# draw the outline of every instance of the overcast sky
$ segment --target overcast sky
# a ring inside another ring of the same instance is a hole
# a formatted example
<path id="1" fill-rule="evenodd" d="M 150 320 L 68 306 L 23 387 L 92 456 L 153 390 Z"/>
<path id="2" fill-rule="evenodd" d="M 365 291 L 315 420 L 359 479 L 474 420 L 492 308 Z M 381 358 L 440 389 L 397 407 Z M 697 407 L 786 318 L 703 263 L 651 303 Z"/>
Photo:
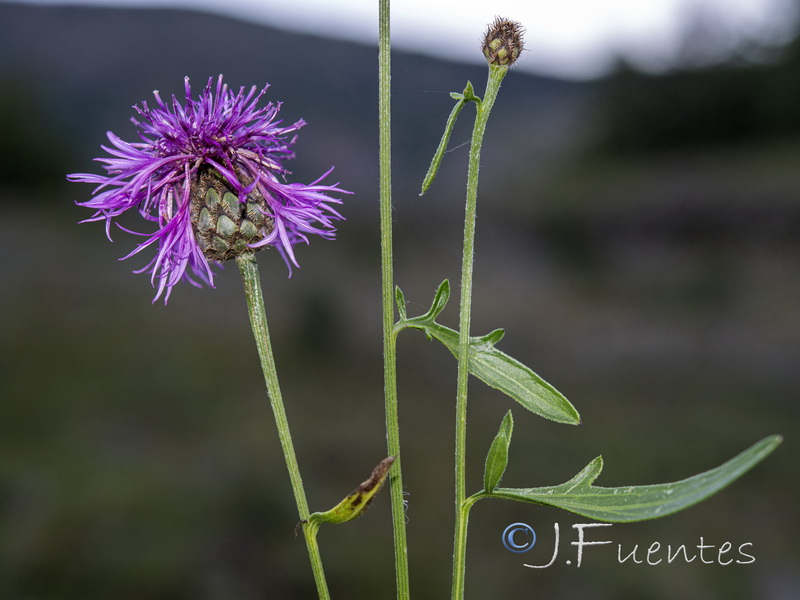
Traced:
<path id="1" fill-rule="evenodd" d="M 487 24 L 496 14 L 520 21 L 526 29 L 526 52 L 518 64 L 518 68 L 570 77 L 585 77 L 601 74 L 622 54 L 641 67 L 654 70 L 668 67 L 684 47 L 711 56 L 735 46 L 743 40 L 758 40 L 769 44 L 784 41 L 794 29 L 796 0 L 407 0 L 392 0 L 392 34 L 395 47 L 462 60 L 482 60 L 477 44 Z M 90 4 L 112 6 L 146 6 L 195 8 L 286 28 L 373 43 L 377 35 L 377 0 L 26 0 L 38 4 Z"/>

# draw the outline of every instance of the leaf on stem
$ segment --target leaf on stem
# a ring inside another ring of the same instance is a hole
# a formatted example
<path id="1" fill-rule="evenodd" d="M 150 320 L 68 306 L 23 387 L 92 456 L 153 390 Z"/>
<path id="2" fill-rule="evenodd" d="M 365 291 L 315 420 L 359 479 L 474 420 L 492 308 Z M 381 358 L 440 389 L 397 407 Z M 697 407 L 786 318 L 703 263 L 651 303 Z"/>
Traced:
<path id="1" fill-rule="evenodd" d="M 449 280 L 445 279 L 437 289 L 430 309 L 422 318 L 433 320 L 442 312 L 449 300 L 450 296 L 450 287 Z"/>
<path id="2" fill-rule="evenodd" d="M 720 466 L 705 472 L 680 481 L 662 484 L 606 488 L 592 485 L 603 469 L 602 457 L 597 457 L 579 473 L 567 482 L 557 486 L 532 488 L 496 488 L 487 496 L 556 507 L 596 520 L 619 523 L 659 518 L 687 508 L 711 496 L 738 478 L 770 454 L 782 441 L 781 436 L 774 435 L 765 438 Z"/>
<path id="3" fill-rule="evenodd" d="M 508 395 L 528 410 L 543 417 L 557 422 L 569 424 L 580 424 L 580 414 L 563 395 L 529 368 L 496 348 L 495 344 L 501 340 L 504 334 L 503 329 L 497 329 L 484 336 L 470 337 L 468 369 L 470 373 L 488 385 Z M 395 329 L 414 328 L 424 331 L 428 338 L 435 338 L 443 344 L 459 359 L 458 332 L 439 324 L 434 320 L 443 309 L 449 297 L 449 283 L 446 279 L 438 289 L 432 307 L 425 315 L 401 320 Z"/>
<path id="4" fill-rule="evenodd" d="M 405 297 L 401 289 L 397 285 L 395 288 L 395 300 L 398 312 L 402 321 L 407 318 Z"/>
<path id="5" fill-rule="evenodd" d="M 510 409 L 504 417 L 498 432 L 493 441 L 487 454 L 485 466 L 484 479 L 484 490 L 488 492 L 492 492 L 500 481 L 506 469 L 508 463 L 509 449 L 513 427 L 513 418 Z"/>
<path id="6" fill-rule="evenodd" d="M 429 188 L 437 174 L 458 116 L 465 104 L 470 101 L 480 103 L 480 98 L 475 95 L 471 82 L 468 81 L 463 93 L 450 93 L 451 97 L 457 101 L 452 110 L 448 118 L 444 132 L 423 182 L 421 191 L 419 195 L 422 196 Z"/>
<path id="7" fill-rule="evenodd" d="M 386 480 L 390 468 L 395 460 L 395 457 L 388 457 L 381 461 L 375 468 L 368 479 L 363 482 L 337 505 L 326 512 L 317 512 L 310 515 L 308 522 L 314 525 L 321 523 L 343 523 L 355 519 L 364 513 Z"/>
<path id="8" fill-rule="evenodd" d="M 396 329 L 400 330 L 406 327 L 414 327 L 410 322 L 425 321 L 433 321 L 442 312 L 450 298 L 450 287 L 449 280 L 445 279 L 438 287 L 433 300 L 431 307 L 425 314 L 409 319 L 407 317 L 405 307 L 405 298 L 403 292 L 396 286 L 396 302 L 398 306 L 398 310 L 401 316 L 401 320 L 396 325 Z"/>

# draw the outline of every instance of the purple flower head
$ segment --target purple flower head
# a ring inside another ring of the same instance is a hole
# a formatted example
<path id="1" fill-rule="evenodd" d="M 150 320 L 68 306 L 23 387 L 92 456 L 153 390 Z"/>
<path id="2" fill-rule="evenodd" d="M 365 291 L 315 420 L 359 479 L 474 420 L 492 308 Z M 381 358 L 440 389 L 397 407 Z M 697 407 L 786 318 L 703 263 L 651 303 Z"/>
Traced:
<path id="1" fill-rule="evenodd" d="M 94 209 L 96 213 L 86 221 L 105 221 L 108 238 L 112 221 L 133 207 L 148 221 L 158 224 L 152 233 L 132 232 L 145 238 L 125 259 L 154 244 L 158 248 L 155 258 L 139 272 L 150 272 L 157 299 L 163 294 L 166 303 L 173 286 L 183 279 L 198 287 L 203 283 L 213 287 L 212 264 L 267 246 L 276 246 L 289 266 L 298 266 L 292 246 L 314 234 L 330 240 L 334 237 L 333 221 L 343 218 L 331 205 L 342 203 L 328 193 L 350 193 L 334 185 L 319 184 L 330 171 L 310 184 L 286 183 L 283 160 L 295 157 L 290 148 L 296 140 L 295 132 L 306 123 L 301 120 L 284 128 L 276 118 L 281 103 L 256 106 L 268 87 L 258 92 L 256 86 L 233 93 L 219 76 L 215 86 L 212 78 L 198 98 L 193 100 L 188 76 L 185 80 L 185 103 L 174 97 L 167 103 L 154 91 L 156 106 L 151 108 L 146 102 L 134 107 L 139 116 L 131 120 L 140 130 L 140 142 L 127 143 L 110 132 L 106 133 L 112 146 L 101 146 L 111 156 L 95 159 L 104 164 L 107 175 L 80 173 L 68 175 L 70 181 L 97 184 L 91 200 L 77 204 Z"/>

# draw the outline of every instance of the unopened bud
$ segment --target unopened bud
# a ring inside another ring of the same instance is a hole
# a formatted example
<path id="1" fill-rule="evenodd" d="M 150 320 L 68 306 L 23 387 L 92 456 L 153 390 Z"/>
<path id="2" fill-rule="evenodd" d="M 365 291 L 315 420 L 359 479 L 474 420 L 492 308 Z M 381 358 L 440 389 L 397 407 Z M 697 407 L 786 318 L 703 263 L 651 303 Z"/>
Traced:
<path id="1" fill-rule="evenodd" d="M 496 16 L 494 22 L 487 27 L 482 47 L 483 53 L 490 65 L 505 66 L 510 66 L 516 61 L 523 47 L 523 29 L 520 23 Z"/>

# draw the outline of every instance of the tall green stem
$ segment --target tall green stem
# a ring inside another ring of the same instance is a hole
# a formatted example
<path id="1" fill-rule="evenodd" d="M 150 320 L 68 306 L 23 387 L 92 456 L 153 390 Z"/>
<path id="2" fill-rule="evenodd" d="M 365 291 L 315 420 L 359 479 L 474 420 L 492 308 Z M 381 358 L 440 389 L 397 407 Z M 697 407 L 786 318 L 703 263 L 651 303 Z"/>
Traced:
<path id="1" fill-rule="evenodd" d="M 393 284 L 391 180 L 391 115 L 390 92 L 391 69 L 390 60 L 390 0 L 381 0 L 379 7 L 379 134 L 381 265 L 381 277 L 385 402 L 388 454 L 395 457 L 390 479 L 397 594 L 398 600 L 410 599 L 405 512 L 403 489 L 396 376 L 396 337 L 393 331 L 394 323 Z"/>
<path id="2" fill-rule="evenodd" d="M 307 523 L 310 513 L 283 403 L 272 349 L 258 271 L 254 253 L 239 255 L 236 260 L 242 276 L 250 321 L 256 343 L 269 398 L 278 430 L 280 443 L 284 454 L 293 492 L 301 521 L 303 525 L 303 531 L 320 600 L 329 600 L 330 598 L 316 539 L 317 526 Z"/>
<path id="3" fill-rule="evenodd" d="M 468 514 L 470 505 L 466 498 L 466 434 L 467 412 L 469 335 L 471 316 L 474 247 L 478 180 L 481 148 L 487 122 L 501 84 L 509 67 L 490 65 L 486 90 L 483 100 L 477 104 L 477 112 L 472 134 L 469 159 L 460 297 L 459 340 L 459 357 L 456 411 L 455 476 L 455 493 L 456 525 L 454 545 L 452 600 L 462 600 L 464 592 Z"/>

